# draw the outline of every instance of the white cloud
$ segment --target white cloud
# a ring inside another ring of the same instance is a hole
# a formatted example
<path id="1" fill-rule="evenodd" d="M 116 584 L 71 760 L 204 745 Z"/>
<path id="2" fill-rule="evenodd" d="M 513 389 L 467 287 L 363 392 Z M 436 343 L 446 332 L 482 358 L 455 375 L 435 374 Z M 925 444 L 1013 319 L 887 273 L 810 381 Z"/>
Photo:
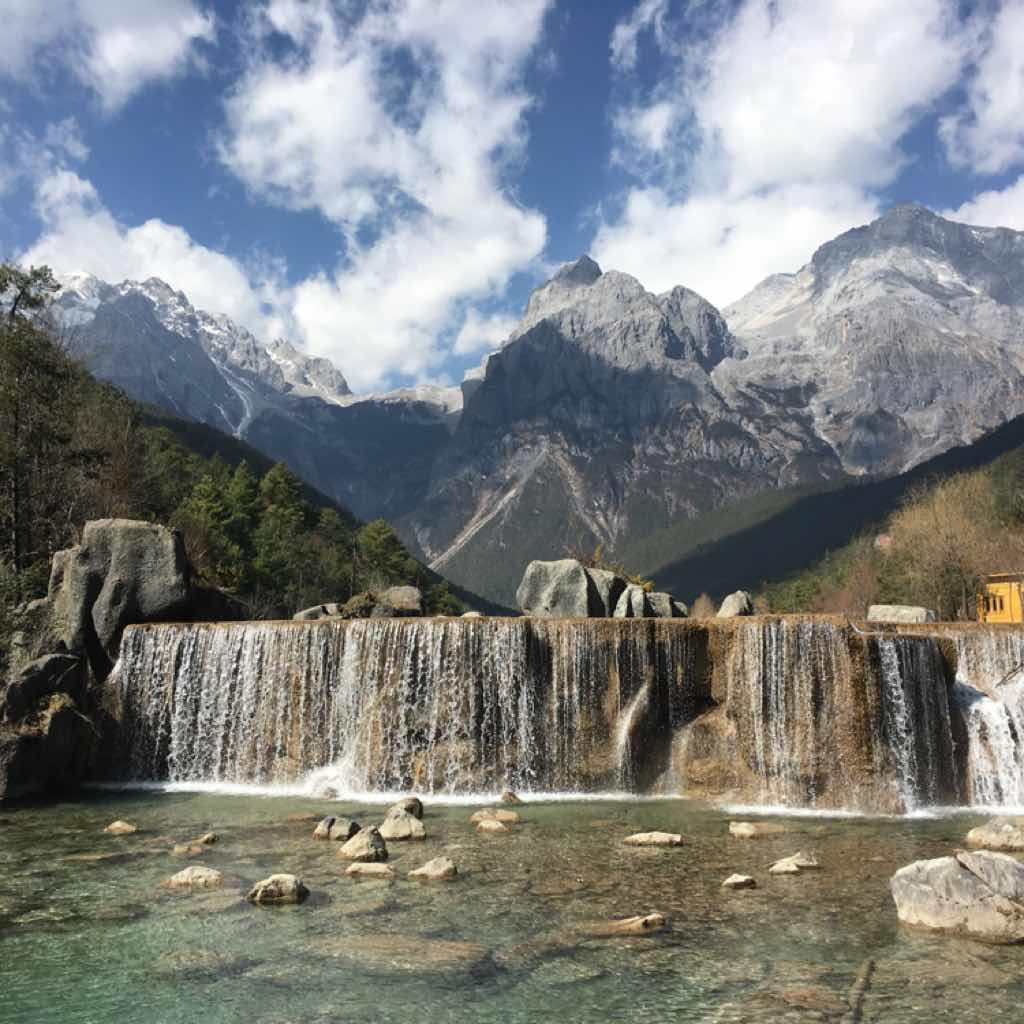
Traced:
<path id="1" fill-rule="evenodd" d="M 989 190 L 980 193 L 957 208 L 944 211 L 942 215 L 956 221 L 987 227 L 1006 227 L 1024 231 L 1024 175 L 1002 190 Z"/>
<path id="2" fill-rule="evenodd" d="M 232 259 L 198 244 L 181 228 L 153 218 L 131 228 L 121 224 L 103 205 L 93 185 L 67 168 L 54 169 L 36 185 L 36 210 L 43 223 L 43 235 L 17 259 L 25 265 L 46 264 L 61 272 L 83 270 L 109 282 L 160 277 L 186 294 L 196 307 L 223 313 L 256 331 L 266 342 L 286 330 L 288 291 L 272 267 L 264 278 Z M 279 307 L 267 316 L 267 304 Z"/>
<path id="3" fill-rule="evenodd" d="M 256 17 L 253 62 L 226 104 L 228 126 L 220 148 L 223 163 L 256 194 L 292 209 L 314 209 L 338 227 L 346 249 L 339 269 L 296 287 L 295 318 L 308 349 L 337 361 L 356 390 L 378 387 L 396 374 L 425 377 L 440 363 L 465 303 L 501 292 L 512 273 L 529 265 L 541 254 L 546 234 L 544 217 L 517 204 L 506 182 L 507 170 L 520 159 L 525 141 L 524 115 L 531 102 L 521 79 L 540 37 L 548 0 L 402 0 L 351 6 L 341 13 L 324 1 L 272 0 Z"/>
<path id="4" fill-rule="evenodd" d="M 510 335 L 516 326 L 517 318 L 507 314 L 498 314 L 484 315 L 474 308 L 470 308 L 467 312 L 453 345 L 454 354 L 467 355 L 485 351 L 497 350 Z"/>
<path id="5" fill-rule="evenodd" d="M 118 109 L 137 89 L 152 81 L 167 78 L 183 70 L 195 56 L 194 45 L 199 41 L 213 38 L 215 20 L 192 0 L 48 0 L 42 5 L 39 0 L 0 0 L 0 22 L 4 27 L 4 44 L 0 51 L 0 74 L 21 80 L 47 74 L 47 66 L 55 61 L 66 65 L 75 76 L 96 93 L 107 111 Z"/>
<path id="6" fill-rule="evenodd" d="M 617 23 L 613 31 L 610 43 L 610 55 L 612 64 L 616 69 L 625 71 L 632 70 L 637 64 L 639 40 L 643 32 L 651 29 L 660 37 L 664 30 L 664 23 L 668 12 L 669 0 L 640 0 L 631 15 Z M 663 39 L 659 38 L 659 42 L 663 44 Z"/>
<path id="7" fill-rule="evenodd" d="M 1021 44 L 1024 39 L 1024 0 L 1004 0 L 995 17 L 987 27 L 982 50 L 968 87 L 966 109 L 944 118 L 940 126 L 940 133 L 953 163 L 961 167 L 968 167 L 977 173 L 999 173 L 1024 160 L 1024 49 Z"/>
<path id="8" fill-rule="evenodd" d="M 69 117 L 60 121 L 47 124 L 39 136 L 27 129 L 19 129 L 10 124 L 0 124 L 0 196 L 9 191 L 23 179 L 39 180 L 71 162 L 81 162 L 89 156 L 89 149 L 82 138 L 75 118 Z"/>
<path id="9" fill-rule="evenodd" d="M 630 68 L 640 33 L 651 30 L 667 64 L 678 69 L 646 92 L 628 77 L 622 84 L 627 94 L 618 113 L 617 159 L 641 179 L 626 196 L 621 214 L 600 225 L 593 253 L 600 262 L 635 274 L 648 285 L 688 284 L 719 304 L 734 300 L 772 271 L 800 266 L 823 239 L 875 215 L 877 190 L 892 181 L 907 161 L 899 143 L 911 124 L 957 82 L 971 45 L 950 0 L 840 0 L 827 4 L 812 0 L 746 0 L 730 17 L 726 5 L 689 5 L 690 19 L 672 20 L 662 4 L 648 3 L 647 19 L 631 19 L 612 54 L 618 68 Z M 696 17 L 707 33 L 695 40 L 690 29 Z"/>

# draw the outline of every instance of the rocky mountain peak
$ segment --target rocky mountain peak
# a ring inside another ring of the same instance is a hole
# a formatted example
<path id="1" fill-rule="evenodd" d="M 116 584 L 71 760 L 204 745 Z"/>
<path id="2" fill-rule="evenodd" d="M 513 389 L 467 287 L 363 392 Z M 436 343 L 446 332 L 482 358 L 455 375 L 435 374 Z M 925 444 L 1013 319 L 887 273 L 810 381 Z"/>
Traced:
<path id="1" fill-rule="evenodd" d="M 522 319 L 514 333 L 521 334 L 541 321 L 559 312 L 575 302 L 582 293 L 602 277 L 601 267 L 586 254 L 573 261 L 562 265 L 553 277 L 532 292 Z"/>

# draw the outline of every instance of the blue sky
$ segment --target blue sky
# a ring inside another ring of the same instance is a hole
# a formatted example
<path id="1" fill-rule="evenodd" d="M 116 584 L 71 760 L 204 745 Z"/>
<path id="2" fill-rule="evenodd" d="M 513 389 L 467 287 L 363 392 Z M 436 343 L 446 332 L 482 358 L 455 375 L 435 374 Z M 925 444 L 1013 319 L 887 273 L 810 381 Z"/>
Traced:
<path id="1" fill-rule="evenodd" d="M 531 288 L 559 262 L 589 250 L 603 265 L 632 273 L 654 291 L 685 283 L 721 306 L 737 298 L 769 273 L 799 268 L 819 244 L 902 200 L 914 200 L 969 222 L 1024 228 L 1024 0 L 964 4 L 943 0 L 536 0 L 151 0 L 48 0 L 44 19 L 37 0 L 0 0 L 6 39 L 0 59 L 0 257 L 95 273 L 106 280 L 162 276 L 203 308 L 227 313 L 265 339 L 280 335 L 336 362 L 359 392 L 418 381 L 455 381 L 506 335 Z"/>

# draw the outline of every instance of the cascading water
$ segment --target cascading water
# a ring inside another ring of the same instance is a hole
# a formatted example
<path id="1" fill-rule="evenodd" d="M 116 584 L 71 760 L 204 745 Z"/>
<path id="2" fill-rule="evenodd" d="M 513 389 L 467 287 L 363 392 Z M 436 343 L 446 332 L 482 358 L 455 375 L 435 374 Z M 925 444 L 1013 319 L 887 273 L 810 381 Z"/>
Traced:
<path id="1" fill-rule="evenodd" d="M 284 783 L 310 775 L 312 786 L 344 792 L 414 788 L 427 793 L 483 791 L 507 784 L 521 790 L 593 790 L 632 784 L 635 763 L 651 755 L 643 733 L 653 719 L 665 729 L 694 702 L 681 690 L 700 681 L 685 678 L 690 630 L 664 631 L 651 621 L 619 623 L 494 620 L 368 620 L 345 623 L 271 623 L 138 627 L 125 632 L 117 675 L 122 769 L 131 777 L 177 781 Z"/>
<path id="2" fill-rule="evenodd" d="M 914 636 L 892 636 L 877 638 L 882 686 L 883 742 L 890 752 L 896 768 L 896 778 L 904 809 L 910 811 L 924 804 L 934 804 L 947 795 L 957 796 L 954 750 L 947 686 L 941 654 L 934 639 Z"/>
<path id="3" fill-rule="evenodd" d="M 991 629 L 968 632 L 957 637 L 957 683 L 954 689 L 954 701 L 963 721 L 967 740 L 966 778 L 969 801 L 974 805 L 998 808 L 1019 808 L 1024 806 L 1024 632 Z"/>

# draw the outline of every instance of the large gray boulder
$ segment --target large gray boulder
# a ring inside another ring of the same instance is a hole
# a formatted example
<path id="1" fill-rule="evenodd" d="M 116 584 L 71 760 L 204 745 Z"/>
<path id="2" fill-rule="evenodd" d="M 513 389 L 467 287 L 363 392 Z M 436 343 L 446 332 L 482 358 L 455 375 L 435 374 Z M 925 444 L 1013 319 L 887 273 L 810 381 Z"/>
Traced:
<path id="1" fill-rule="evenodd" d="M 1024 864 L 1005 854 L 984 851 L 960 852 L 953 856 L 915 862 L 898 870 L 890 881 L 890 888 L 900 921 L 909 925 L 997 944 L 1024 942 Z"/>
<path id="2" fill-rule="evenodd" d="M 744 591 L 736 591 L 725 598 L 720 607 L 717 614 L 717 618 L 727 618 L 754 615 L 753 603 L 748 593 Z"/>
<path id="3" fill-rule="evenodd" d="M 528 566 L 516 594 L 516 602 L 525 615 L 543 618 L 580 618 L 605 616 L 604 605 L 595 585 L 580 562 L 574 559 L 563 559 L 555 561 L 531 561 Z"/>
<path id="4" fill-rule="evenodd" d="M 104 679 L 115 662 L 124 628 L 132 624 L 190 619 L 190 571 L 181 534 L 164 526 L 133 520 L 109 519 L 87 522 L 79 546 L 54 554 L 48 596 L 49 638 L 61 646 L 51 648 L 86 655 L 97 679 Z"/>
<path id="5" fill-rule="evenodd" d="M 627 585 L 627 581 L 613 571 L 591 568 L 585 569 L 590 584 L 589 593 L 589 602 L 592 606 L 595 592 L 601 609 L 601 616 L 606 617 L 612 617 L 619 600 Z"/>
<path id="6" fill-rule="evenodd" d="M 918 606 L 894 605 L 873 605 L 868 608 L 867 620 L 871 622 L 884 622 L 904 624 L 923 624 L 937 621 L 934 611 Z"/>
<path id="7" fill-rule="evenodd" d="M 641 586 L 629 584 L 620 597 L 613 614 L 614 618 L 647 618 L 654 617 L 655 613 L 647 594 Z"/>
<path id="8" fill-rule="evenodd" d="M 993 850 L 1024 851 L 1024 817 L 995 818 L 984 824 L 970 830 L 966 837 L 967 844 L 972 847 Z"/>
<path id="9" fill-rule="evenodd" d="M 689 613 L 685 604 L 674 599 L 670 594 L 662 592 L 648 592 L 647 600 L 655 616 L 659 618 L 687 618 Z"/>
<path id="10" fill-rule="evenodd" d="M 424 615 L 423 595 L 420 590 L 413 586 L 405 585 L 391 587 L 379 594 L 377 598 L 377 606 L 374 610 L 373 617 L 415 617 Z"/>

